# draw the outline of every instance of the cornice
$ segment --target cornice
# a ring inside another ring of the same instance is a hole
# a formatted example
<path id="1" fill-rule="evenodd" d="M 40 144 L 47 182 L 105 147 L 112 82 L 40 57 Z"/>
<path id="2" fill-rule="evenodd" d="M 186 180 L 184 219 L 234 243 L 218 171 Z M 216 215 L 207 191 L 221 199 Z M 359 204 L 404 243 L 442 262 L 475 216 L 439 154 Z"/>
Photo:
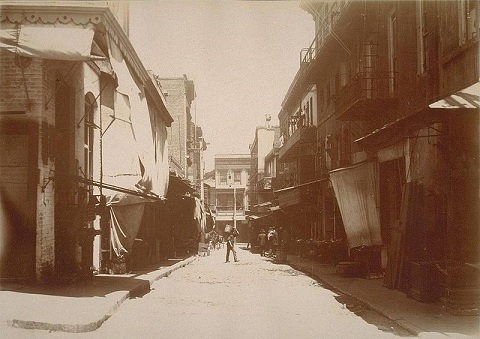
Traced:
<path id="1" fill-rule="evenodd" d="M 68 3 L 62 4 L 57 2 L 53 4 L 42 2 L 35 3 L 29 2 L 22 2 L 14 3 L 0 3 L 0 22 L 8 21 L 14 23 L 36 23 L 51 24 L 60 23 L 67 24 L 72 23 L 77 25 L 98 24 L 102 21 L 102 17 L 108 8 L 104 6 L 98 5 L 87 6 L 78 4 Z"/>

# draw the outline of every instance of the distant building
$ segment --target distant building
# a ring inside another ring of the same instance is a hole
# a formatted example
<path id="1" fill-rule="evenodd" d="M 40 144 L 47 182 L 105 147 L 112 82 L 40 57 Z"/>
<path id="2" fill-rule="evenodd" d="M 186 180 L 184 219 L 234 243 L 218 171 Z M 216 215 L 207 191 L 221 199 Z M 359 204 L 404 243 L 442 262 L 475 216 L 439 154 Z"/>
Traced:
<path id="1" fill-rule="evenodd" d="M 279 226 L 272 210 L 273 206 L 277 205 L 273 193 L 275 185 L 279 142 L 280 127 L 276 126 L 270 126 L 270 115 L 266 115 L 266 121 L 265 126 L 256 126 L 255 135 L 253 142 L 250 146 L 251 165 L 250 166 L 250 176 L 248 192 L 250 203 L 250 207 L 247 216 L 249 223 L 250 240 L 254 240 L 260 229 L 262 228 L 266 230 L 271 226 Z"/>
<path id="2" fill-rule="evenodd" d="M 192 125 L 194 123 L 191 112 L 192 103 L 196 96 L 194 82 L 188 79 L 186 75 L 182 77 L 174 77 L 164 78 L 160 76 L 156 76 L 157 82 L 161 88 L 166 100 L 166 104 L 167 108 L 174 120 L 174 121 L 168 129 L 168 144 L 170 160 L 170 170 L 174 172 L 177 176 L 183 179 L 188 179 L 188 169 L 192 164 L 189 149 L 192 145 L 195 129 Z"/>
<path id="3" fill-rule="evenodd" d="M 216 222 L 217 231 L 222 234 L 226 224 L 236 225 L 240 232 L 240 236 L 236 239 L 239 241 L 248 241 L 248 231 L 247 222 L 245 216 L 245 211 L 250 206 L 246 192 L 249 178 L 250 160 L 250 154 L 220 154 L 215 156 L 215 199 L 216 213 L 217 217 Z"/>
<path id="4" fill-rule="evenodd" d="M 267 201 L 271 201 L 273 197 L 272 182 L 272 176 L 265 176 L 265 157 L 271 152 L 276 141 L 278 143 L 280 128 L 277 126 L 270 126 L 270 116 L 267 114 L 265 126 L 260 126 L 256 127 L 254 140 L 250 147 L 250 153 L 251 159 L 249 183 L 249 194 L 250 204 L 252 207 L 256 205 Z"/>

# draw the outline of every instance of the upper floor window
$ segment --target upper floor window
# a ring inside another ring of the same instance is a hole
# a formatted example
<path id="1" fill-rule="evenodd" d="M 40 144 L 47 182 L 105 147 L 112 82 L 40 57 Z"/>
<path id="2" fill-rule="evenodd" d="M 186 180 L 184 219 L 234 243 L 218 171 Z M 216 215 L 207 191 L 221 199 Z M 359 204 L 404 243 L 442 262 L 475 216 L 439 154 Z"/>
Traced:
<path id="1" fill-rule="evenodd" d="M 309 116 L 310 125 L 314 126 L 313 113 L 313 97 L 310 97 L 309 102 L 309 115 L 310 117 Z"/>
<path id="2" fill-rule="evenodd" d="M 420 74 L 424 73 L 427 69 L 427 64 L 428 60 L 427 56 L 427 52 L 428 32 L 426 26 L 426 19 L 427 17 L 425 5 L 425 0 L 420 0 L 416 2 L 416 11 L 417 33 L 417 73 Z"/>
<path id="3" fill-rule="evenodd" d="M 234 173 L 234 184 L 241 184 L 241 173 L 243 173 L 239 170 L 235 170 Z"/>
<path id="4" fill-rule="evenodd" d="M 395 11 L 393 11 L 390 16 L 389 21 L 388 41 L 389 63 L 390 81 L 389 86 L 389 90 L 390 94 L 394 94 L 396 87 L 396 75 L 398 71 L 397 46 L 398 38 L 397 16 Z"/>
<path id="5" fill-rule="evenodd" d="M 226 185 L 227 183 L 227 170 L 220 170 L 218 171 L 219 177 L 219 184 L 222 185 Z"/>
<path id="6" fill-rule="evenodd" d="M 95 100 L 92 94 L 88 93 L 85 97 L 84 115 L 83 120 L 84 118 L 84 164 L 83 169 L 85 178 L 89 179 L 93 179 L 93 165 L 94 143 L 94 127 L 96 126 L 94 122 Z"/>
<path id="7" fill-rule="evenodd" d="M 458 11 L 459 33 L 459 45 L 463 44 L 470 40 L 477 38 L 478 34 L 478 15 L 477 0 L 458 0 Z"/>

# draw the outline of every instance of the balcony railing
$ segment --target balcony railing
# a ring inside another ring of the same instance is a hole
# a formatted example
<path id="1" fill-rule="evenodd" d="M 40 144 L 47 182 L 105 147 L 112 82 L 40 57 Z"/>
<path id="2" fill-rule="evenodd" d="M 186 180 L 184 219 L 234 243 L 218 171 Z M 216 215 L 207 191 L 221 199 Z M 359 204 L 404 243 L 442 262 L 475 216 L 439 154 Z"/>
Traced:
<path id="1" fill-rule="evenodd" d="M 274 190 L 276 190 L 280 189 L 297 185 L 300 183 L 298 179 L 298 174 L 295 172 L 288 172 L 290 173 L 277 174 L 276 180 L 275 181 Z"/>
<path id="2" fill-rule="evenodd" d="M 217 216 L 218 215 L 233 215 L 234 208 L 232 207 L 234 206 L 218 206 L 217 204 L 216 209 Z M 242 205 L 241 207 L 237 206 L 236 211 L 236 215 L 244 215 L 245 213 L 244 208 Z"/>
<path id="3" fill-rule="evenodd" d="M 329 2 L 329 12 L 322 12 L 323 19 L 313 40 L 308 48 L 301 49 L 299 58 L 300 60 L 300 66 L 292 82 L 282 103 L 283 108 L 287 107 L 295 101 L 296 96 L 300 95 L 304 92 L 303 86 L 307 78 L 315 75 L 312 69 L 317 61 L 317 57 L 321 54 L 328 41 L 335 39 L 349 54 L 353 54 L 351 52 L 338 34 L 343 34 L 338 31 L 338 27 L 345 27 L 344 22 L 349 20 L 344 13 L 347 13 L 347 8 L 351 7 L 348 12 L 355 12 L 354 4 L 361 5 L 360 1 L 349 0 Z M 307 81 L 314 82 L 314 78 Z"/>
<path id="4" fill-rule="evenodd" d="M 278 162 L 289 162 L 300 156 L 307 155 L 310 153 L 310 147 L 313 145 L 316 138 L 316 128 L 313 126 L 300 126 L 285 142 L 283 146 L 279 150 Z"/>
<path id="5" fill-rule="evenodd" d="M 382 110 L 384 111 L 396 104 L 394 92 L 395 84 L 395 75 L 391 72 L 359 72 L 344 86 L 340 89 L 335 97 L 335 104 L 339 120 L 367 120 L 374 117 L 376 113 Z"/>
<path id="6" fill-rule="evenodd" d="M 264 177 L 260 180 L 259 180 L 257 186 L 259 190 L 264 190 L 268 191 L 272 189 L 272 177 Z"/>
<path id="7" fill-rule="evenodd" d="M 352 0 L 347 0 L 345 1 L 337 1 L 329 5 L 331 5 L 328 12 L 324 16 L 323 22 L 320 26 L 316 35 L 309 47 L 301 50 L 300 55 L 301 66 L 307 64 L 315 59 L 322 48 L 326 44 L 327 38 L 331 35 L 337 38 L 336 34 L 333 29 L 339 20 L 341 16 L 342 10 L 348 6 Z"/>

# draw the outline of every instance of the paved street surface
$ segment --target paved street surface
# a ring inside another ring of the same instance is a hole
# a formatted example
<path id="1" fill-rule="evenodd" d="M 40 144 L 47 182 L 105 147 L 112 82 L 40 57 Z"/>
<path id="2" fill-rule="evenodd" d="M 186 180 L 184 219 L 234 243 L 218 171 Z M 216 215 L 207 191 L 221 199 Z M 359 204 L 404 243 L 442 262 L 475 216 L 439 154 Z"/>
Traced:
<path id="1" fill-rule="evenodd" d="M 200 258 L 184 268 L 174 271 L 170 276 L 156 281 L 152 286 L 152 291 L 141 297 L 125 301 L 117 312 L 95 331 L 86 333 L 68 333 L 10 328 L 4 334 L 6 338 L 64 338 L 77 337 L 100 338 L 216 338 L 226 337 L 231 338 L 380 338 L 410 335 L 389 320 L 359 304 L 345 296 L 340 296 L 322 287 L 318 282 L 287 265 L 277 264 L 268 259 L 238 248 L 240 262 L 224 263 L 225 249 L 216 250 L 209 256 Z"/>

